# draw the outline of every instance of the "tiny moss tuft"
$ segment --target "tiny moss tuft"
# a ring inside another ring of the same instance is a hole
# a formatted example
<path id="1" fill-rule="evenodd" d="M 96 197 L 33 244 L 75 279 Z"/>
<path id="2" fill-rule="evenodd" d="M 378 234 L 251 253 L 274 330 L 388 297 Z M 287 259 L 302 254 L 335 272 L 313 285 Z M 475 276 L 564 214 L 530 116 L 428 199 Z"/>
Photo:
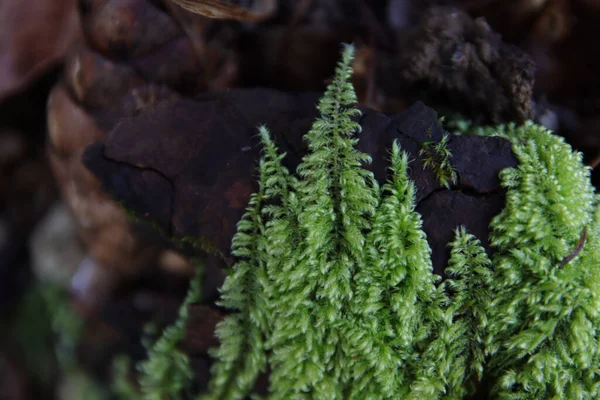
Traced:
<path id="1" fill-rule="evenodd" d="M 418 154 L 423 158 L 423 166 L 432 170 L 436 175 L 441 185 L 447 188 L 452 184 L 456 183 L 457 175 L 451 163 L 451 159 L 452 155 L 447 146 L 449 138 L 449 134 L 444 134 L 442 138 L 439 142 L 423 142 Z"/>

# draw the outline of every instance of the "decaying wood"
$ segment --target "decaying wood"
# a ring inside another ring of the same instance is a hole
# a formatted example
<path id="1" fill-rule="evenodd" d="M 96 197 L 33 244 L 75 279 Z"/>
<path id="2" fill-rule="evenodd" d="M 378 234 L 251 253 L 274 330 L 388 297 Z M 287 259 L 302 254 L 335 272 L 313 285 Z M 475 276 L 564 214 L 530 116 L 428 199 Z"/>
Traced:
<path id="1" fill-rule="evenodd" d="M 229 254 L 230 242 L 251 193 L 256 190 L 256 168 L 261 150 L 257 135 L 257 126 L 266 123 L 281 151 L 287 153 L 285 164 L 293 171 L 305 151 L 302 140 L 316 116 L 317 94 L 292 94 L 266 89 L 249 90 L 232 90 L 219 94 L 205 95 L 194 100 L 175 100 L 158 103 L 133 117 L 123 119 L 104 141 L 90 146 L 84 154 L 84 163 L 102 182 L 105 188 L 139 216 L 153 222 L 165 233 L 176 238 L 199 238 L 205 250 Z M 459 181 L 449 189 L 442 187 L 434 173 L 423 167 L 423 161 L 418 155 L 423 142 L 440 140 L 444 132 L 438 122 L 436 112 L 418 102 L 405 112 L 391 116 L 368 110 L 362 115 L 359 148 L 373 157 L 373 163 L 369 167 L 381 183 L 386 180 L 388 165 L 388 152 L 395 138 L 412 159 L 410 173 L 417 187 L 417 211 L 421 212 L 432 250 L 435 269 L 441 275 L 448 257 L 448 244 L 456 226 L 463 224 L 487 246 L 488 226 L 491 219 L 504 206 L 504 194 L 497 176 L 501 168 L 517 165 L 508 141 L 498 138 L 468 137 L 451 137 L 448 146 Z"/>

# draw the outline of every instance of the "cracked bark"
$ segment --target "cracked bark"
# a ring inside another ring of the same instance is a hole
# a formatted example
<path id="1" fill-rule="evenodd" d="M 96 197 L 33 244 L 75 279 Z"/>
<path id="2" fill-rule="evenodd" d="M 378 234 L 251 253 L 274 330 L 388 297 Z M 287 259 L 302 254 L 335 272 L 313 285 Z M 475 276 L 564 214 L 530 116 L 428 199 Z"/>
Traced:
<path id="1" fill-rule="evenodd" d="M 291 94 L 265 89 L 247 90 L 232 90 L 219 94 L 204 95 L 194 100 L 169 100 L 149 108 L 132 117 L 124 118 L 103 141 L 88 147 L 84 155 L 84 163 L 102 181 L 105 188 L 141 217 L 151 220 L 163 230 L 176 237 L 200 237 L 212 244 L 225 255 L 229 254 L 230 241 L 251 193 L 256 190 L 256 164 L 261 152 L 256 127 L 261 124 L 267 125 L 281 151 L 288 153 L 284 164 L 294 171 L 306 149 L 302 139 L 316 117 L 317 94 Z M 432 171 L 423 168 L 423 161 L 417 154 L 423 142 L 439 141 L 445 132 L 438 122 L 437 113 L 420 102 L 394 116 L 363 109 L 359 149 L 371 155 L 374 161 L 368 166 L 381 184 L 387 179 L 389 153 L 393 140 L 398 140 L 411 159 L 410 176 L 417 188 L 417 210 L 423 216 L 423 225 L 433 252 L 432 256 L 435 272 L 442 273 L 449 255 L 446 246 L 451 239 L 455 228 L 462 225 L 479 238 L 488 250 L 488 227 L 490 220 L 504 207 L 504 193 L 497 175 L 501 169 L 518 165 L 507 140 L 499 138 L 467 137 L 452 137 L 448 143 L 458 180 L 450 189 L 443 188 Z M 198 254 L 198 249 L 185 249 L 190 253 Z"/>

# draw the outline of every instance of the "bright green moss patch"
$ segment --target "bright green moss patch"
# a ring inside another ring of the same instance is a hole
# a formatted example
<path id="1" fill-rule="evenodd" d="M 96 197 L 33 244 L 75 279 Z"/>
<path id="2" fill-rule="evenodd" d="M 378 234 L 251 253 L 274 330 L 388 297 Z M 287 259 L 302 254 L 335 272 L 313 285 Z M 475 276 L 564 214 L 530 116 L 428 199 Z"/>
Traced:
<path id="1" fill-rule="evenodd" d="M 349 81 L 353 48 L 346 45 L 334 79 L 319 104 L 320 116 L 305 137 L 309 149 L 294 175 L 286 169 L 266 127 L 259 128 L 264 150 L 259 166 L 259 189 L 251 198 L 232 245 L 237 261 L 222 288 L 221 305 L 233 311 L 216 328 L 221 344 L 213 353 L 215 360 L 208 392 L 199 396 L 203 399 L 243 399 L 252 393 L 259 374 L 269 371 L 268 399 L 467 399 L 484 380 L 490 393 L 477 393 L 490 399 L 594 399 L 600 396 L 600 252 L 598 244 L 600 230 L 598 200 L 580 156 L 561 139 L 535 124 L 489 128 L 480 133 L 501 135 L 511 140 L 520 166 L 502 171 L 500 178 L 507 191 L 505 208 L 491 223 L 491 241 L 497 252 L 490 259 L 479 241 L 462 227 L 456 228 L 445 282 L 432 272 L 429 248 L 419 215 L 415 210 L 415 188 L 408 175 L 409 158 L 396 142 L 390 152 L 390 180 L 380 187 L 365 166 L 371 159 L 356 149 L 360 127 L 354 120 L 356 97 Z M 167 330 L 164 346 L 158 344 L 141 370 L 156 376 L 141 385 L 149 389 L 145 398 L 169 398 L 182 389 L 161 391 L 181 384 L 171 381 L 187 378 L 186 367 L 182 375 L 163 373 L 180 362 L 169 357 L 174 342 Z M 456 177 L 444 167 L 450 156 L 443 141 L 422 149 L 447 186 Z"/>
<path id="2" fill-rule="evenodd" d="M 589 168 L 582 166 L 581 153 L 574 153 L 562 138 L 553 135 L 542 127 L 528 123 L 521 127 L 507 126 L 502 133 L 513 141 L 515 153 L 520 163 L 519 168 L 504 170 L 500 177 L 507 190 L 506 208 L 492 221 L 492 242 L 498 251 L 493 261 L 495 266 L 488 331 L 487 351 L 491 356 L 489 368 L 495 379 L 494 395 L 503 399 L 539 399 L 544 398 L 585 399 L 598 398 L 600 385 L 600 350 L 599 346 L 600 310 L 600 265 L 598 199 L 590 182 Z"/>
<path id="3" fill-rule="evenodd" d="M 498 251 L 491 261 L 477 239 L 458 226 L 446 275 L 450 277 L 440 285 L 431 268 L 430 250 L 421 227 L 421 218 L 415 211 L 414 186 L 407 176 L 407 155 L 395 144 L 391 154 L 392 179 L 380 189 L 371 174 L 362 167 L 370 157 L 355 150 L 360 127 L 350 118 L 359 112 L 352 107 L 356 100 L 349 81 L 352 47 L 346 47 L 334 80 L 319 105 L 320 117 L 306 136 L 309 149 L 295 176 L 284 168 L 265 127 L 260 130 L 265 150 L 260 166 L 260 191 L 253 196 L 233 244 L 239 260 L 223 288 L 224 305 L 237 312 L 223 322 L 217 332 L 221 340 L 208 399 L 241 399 L 249 393 L 258 374 L 270 366 L 270 399 L 461 399 L 473 393 L 479 380 L 491 382 L 493 398 L 595 398 L 598 394 L 599 367 L 597 327 L 600 304 L 597 206 L 587 170 L 565 142 L 539 126 L 504 127 L 501 135 L 511 138 L 520 167 L 503 171 L 500 177 L 507 190 L 506 209 L 492 221 L 492 242 Z M 446 186 L 455 179 L 443 141 L 423 147 L 422 154 Z M 585 243 L 579 243 L 584 226 L 589 230 Z M 561 262 L 579 246 L 579 252 L 566 263 Z"/>

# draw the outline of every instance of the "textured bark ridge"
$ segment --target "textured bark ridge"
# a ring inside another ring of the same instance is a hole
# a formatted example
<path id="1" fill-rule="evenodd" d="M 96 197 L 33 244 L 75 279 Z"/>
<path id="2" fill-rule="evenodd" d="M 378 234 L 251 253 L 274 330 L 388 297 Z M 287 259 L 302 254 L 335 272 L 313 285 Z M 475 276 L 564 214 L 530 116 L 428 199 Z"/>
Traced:
<path id="1" fill-rule="evenodd" d="M 177 238 L 200 238 L 205 250 L 214 250 L 228 256 L 231 239 L 251 193 L 256 190 L 256 166 L 261 153 L 256 127 L 266 123 L 282 152 L 287 152 L 285 163 L 293 170 L 304 153 L 302 137 L 309 129 L 317 114 L 315 105 L 319 96 L 312 94 L 291 94 L 265 89 L 231 91 L 203 96 L 194 100 L 174 100 L 162 102 L 120 122 L 104 140 L 88 147 L 83 156 L 84 163 L 103 183 L 106 189 L 140 217 L 154 223 L 168 235 Z M 430 246 L 435 271 L 441 274 L 446 265 L 449 252 L 446 246 L 451 241 L 454 229 L 461 224 L 477 236 L 488 249 L 488 227 L 490 220 L 504 207 L 504 193 L 497 175 L 501 169 L 518 165 L 509 142 L 501 138 L 451 136 L 446 146 L 451 154 L 450 160 L 458 179 L 447 188 L 443 186 L 432 168 L 424 168 L 424 158 L 418 154 L 425 144 L 440 142 L 445 132 L 438 122 L 437 113 L 420 102 L 403 112 L 392 116 L 363 109 L 359 149 L 372 155 L 373 161 L 370 167 L 380 183 L 387 178 L 388 153 L 394 139 L 398 139 L 401 146 L 411 157 L 410 175 L 417 187 L 417 210 L 421 213 Z"/>

